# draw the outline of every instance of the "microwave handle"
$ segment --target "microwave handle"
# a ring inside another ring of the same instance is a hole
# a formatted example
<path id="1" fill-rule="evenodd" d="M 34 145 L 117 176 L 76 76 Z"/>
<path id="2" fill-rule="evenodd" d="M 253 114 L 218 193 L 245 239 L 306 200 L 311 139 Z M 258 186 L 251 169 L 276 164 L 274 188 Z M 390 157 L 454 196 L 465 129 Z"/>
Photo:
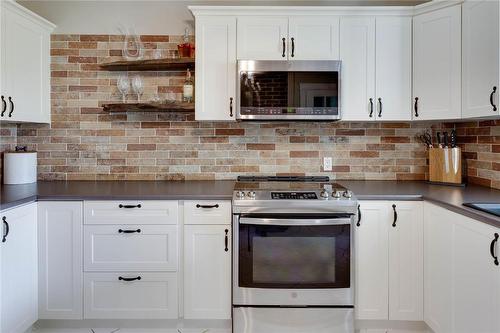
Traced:
<path id="1" fill-rule="evenodd" d="M 326 218 L 306 219 L 284 218 L 256 218 L 242 217 L 238 220 L 240 224 L 255 225 L 282 226 L 321 226 L 344 225 L 350 225 L 353 221 L 349 218 Z"/>

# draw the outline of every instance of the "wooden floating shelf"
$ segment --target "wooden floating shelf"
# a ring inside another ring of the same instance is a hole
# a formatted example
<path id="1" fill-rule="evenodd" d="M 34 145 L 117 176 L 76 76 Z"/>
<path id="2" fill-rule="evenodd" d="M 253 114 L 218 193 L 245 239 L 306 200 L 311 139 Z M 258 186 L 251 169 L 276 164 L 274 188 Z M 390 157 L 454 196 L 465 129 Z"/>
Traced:
<path id="1" fill-rule="evenodd" d="M 126 60 L 99 64 L 100 68 L 105 70 L 112 71 L 149 71 L 172 70 L 179 70 L 194 69 L 195 65 L 195 58 L 178 58 L 176 59 L 158 59 L 136 60 L 128 61 Z"/>
<path id="2" fill-rule="evenodd" d="M 151 102 L 147 103 L 110 103 L 102 104 L 103 110 L 109 112 L 194 112 L 194 103 L 180 102 L 170 102 L 160 103 Z"/>

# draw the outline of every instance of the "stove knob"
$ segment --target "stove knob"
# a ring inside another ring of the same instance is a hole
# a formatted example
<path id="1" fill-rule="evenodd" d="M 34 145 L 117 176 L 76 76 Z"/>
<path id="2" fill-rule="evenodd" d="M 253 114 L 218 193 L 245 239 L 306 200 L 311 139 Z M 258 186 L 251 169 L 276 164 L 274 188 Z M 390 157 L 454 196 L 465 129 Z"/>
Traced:
<path id="1" fill-rule="evenodd" d="M 236 197 L 240 198 L 244 198 L 245 197 L 245 193 L 242 191 L 237 191 L 236 193 Z"/>
<path id="2" fill-rule="evenodd" d="M 333 193 L 333 197 L 337 199 L 341 197 L 342 196 L 342 192 L 341 191 L 337 191 L 337 190 Z"/>
<path id="3" fill-rule="evenodd" d="M 351 198 L 352 196 L 352 192 L 348 190 L 346 190 L 343 195 L 345 198 Z"/>
<path id="4" fill-rule="evenodd" d="M 255 198 L 256 196 L 256 192 L 254 191 L 249 191 L 247 194 L 247 196 L 251 198 Z"/>
<path id="5" fill-rule="evenodd" d="M 325 190 L 322 190 L 320 193 L 320 197 L 325 198 L 323 199 L 327 199 L 329 197 L 329 193 Z"/>

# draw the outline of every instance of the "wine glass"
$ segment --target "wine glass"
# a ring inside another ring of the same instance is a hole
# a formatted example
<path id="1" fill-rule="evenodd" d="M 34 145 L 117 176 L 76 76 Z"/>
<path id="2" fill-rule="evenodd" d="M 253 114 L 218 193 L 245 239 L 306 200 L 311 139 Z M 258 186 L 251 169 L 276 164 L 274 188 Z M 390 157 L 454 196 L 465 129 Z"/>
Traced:
<path id="1" fill-rule="evenodd" d="M 120 76 L 117 81 L 117 87 L 120 92 L 122 95 L 122 100 L 124 104 L 126 101 L 126 96 L 128 93 L 130 89 L 130 83 L 127 75 L 120 75 Z"/>
<path id="2" fill-rule="evenodd" d="M 144 90 L 144 83 L 142 78 L 140 77 L 142 76 L 136 75 L 132 80 L 132 87 L 133 91 L 137 94 L 138 98 L 139 103 Z"/>

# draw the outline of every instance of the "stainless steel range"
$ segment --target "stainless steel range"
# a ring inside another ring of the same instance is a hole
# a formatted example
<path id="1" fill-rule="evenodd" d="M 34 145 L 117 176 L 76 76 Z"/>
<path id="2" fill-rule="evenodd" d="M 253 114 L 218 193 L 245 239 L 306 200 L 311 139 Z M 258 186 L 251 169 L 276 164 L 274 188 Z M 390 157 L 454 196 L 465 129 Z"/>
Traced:
<path id="1" fill-rule="evenodd" d="M 352 192 L 335 183 L 330 182 L 327 177 L 240 177 L 236 183 L 233 198 L 233 331 L 237 333 L 288 333 L 292 332 L 311 333 L 352 332 L 354 299 L 353 288 L 354 283 L 353 268 L 353 223 L 357 210 L 357 201 Z"/>

